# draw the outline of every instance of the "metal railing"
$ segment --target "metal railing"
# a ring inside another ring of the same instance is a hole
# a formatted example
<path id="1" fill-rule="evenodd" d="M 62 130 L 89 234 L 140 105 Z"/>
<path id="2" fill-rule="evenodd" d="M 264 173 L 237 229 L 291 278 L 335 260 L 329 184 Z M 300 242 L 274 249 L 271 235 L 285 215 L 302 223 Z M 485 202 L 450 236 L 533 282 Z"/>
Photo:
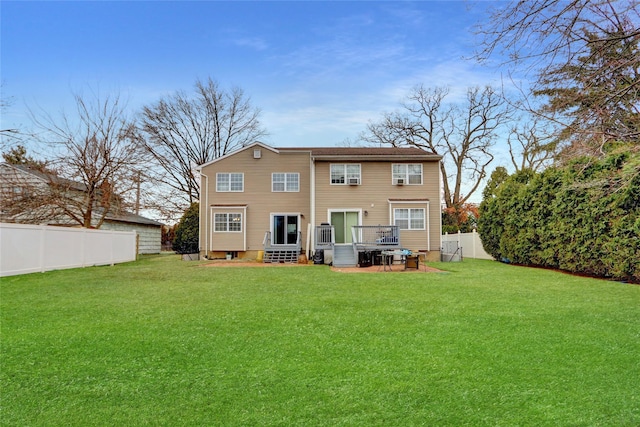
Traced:
<path id="1" fill-rule="evenodd" d="M 335 242 L 335 231 L 334 227 L 328 224 L 323 224 L 315 227 L 315 249 L 325 249 L 330 250 L 334 248 Z"/>
<path id="2" fill-rule="evenodd" d="M 263 240 L 263 244 L 264 250 L 277 249 L 281 249 L 296 248 L 299 252 L 301 248 L 302 237 L 301 236 L 301 232 L 298 232 L 296 241 L 295 245 L 293 244 L 271 244 L 271 231 L 266 231 Z"/>
<path id="3" fill-rule="evenodd" d="M 462 261 L 463 257 L 462 248 L 457 241 L 442 241 L 441 254 L 441 261 L 445 262 L 458 261 Z"/>
<path id="4" fill-rule="evenodd" d="M 374 248 L 372 249 L 400 248 L 400 233 L 399 226 L 393 225 L 378 225 L 376 226 L 352 226 L 352 232 L 353 242 L 358 248 L 363 249 Z"/>
<path id="5" fill-rule="evenodd" d="M 357 242 L 358 238 L 357 234 L 356 227 L 352 227 L 351 231 L 352 235 L 352 246 L 354 257 L 357 263 L 358 257 L 358 244 Z"/>

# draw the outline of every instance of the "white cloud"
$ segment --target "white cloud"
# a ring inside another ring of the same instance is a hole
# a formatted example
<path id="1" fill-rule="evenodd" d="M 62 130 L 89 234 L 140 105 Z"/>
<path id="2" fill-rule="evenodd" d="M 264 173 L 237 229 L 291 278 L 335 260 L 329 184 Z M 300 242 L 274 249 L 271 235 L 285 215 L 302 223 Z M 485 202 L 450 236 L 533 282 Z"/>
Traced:
<path id="1" fill-rule="evenodd" d="M 269 46 L 267 42 L 263 39 L 259 37 L 240 37 L 232 39 L 232 43 L 237 46 L 250 48 L 257 51 L 262 51 L 267 50 Z"/>

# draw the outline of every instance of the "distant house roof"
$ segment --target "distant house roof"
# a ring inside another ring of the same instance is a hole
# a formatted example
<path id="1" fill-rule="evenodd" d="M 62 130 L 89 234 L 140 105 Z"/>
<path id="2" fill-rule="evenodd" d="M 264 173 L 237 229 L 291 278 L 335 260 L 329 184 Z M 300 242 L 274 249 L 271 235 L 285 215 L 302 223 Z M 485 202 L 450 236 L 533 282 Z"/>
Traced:
<path id="1" fill-rule="evenodd" d="M 79 191 L 88 191 L 85 185 L 81 183 L 63 178 L 56 175 L 52 173 L 45 172 L 31 167 L 27 165 L 22 165 L 3 163 L 3 164 L 21 171 L 32 175 L 37 178 L 38 178 L 47 183 L 51 183 L 65 186 L 72 189 Z"/>
<path id="2" fill-rule="evenodd" d="M 27 173 L 39 179 L 48 184 L 50 183 L 62 185 L 77 191 L 85 192 L 88 188 L 82 183 L 81 183 L 63 178 L 51 173 L 45 172 L 32 168 L 27 165 L 18 165 L 3 163 L 2 164 L 16 169 L 25 173 Z M 161 226 L 164 224 L 124 210 L 119 210 L 116 212 L 108 212 L 105 218 L 105 220 L 156 226 Z M 103 208 L 98 207 L 94 208 L 94 213 L 103 212 Z"/>
<path id="3" fill-rule="evenodd" d="M 108 213 L 105 218 L 105 220 L 131 223 L 155 226 L 162 226 L 163 224 L 154 220 L 149 219 L 145 217 L 126 211 L 120 211 L 116 213 Z"/>

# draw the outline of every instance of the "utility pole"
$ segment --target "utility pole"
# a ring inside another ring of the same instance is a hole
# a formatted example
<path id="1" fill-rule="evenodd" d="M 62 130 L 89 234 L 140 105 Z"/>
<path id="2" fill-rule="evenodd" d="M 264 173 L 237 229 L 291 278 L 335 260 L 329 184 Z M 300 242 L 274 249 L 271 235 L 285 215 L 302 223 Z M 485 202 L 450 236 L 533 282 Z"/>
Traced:
<path id="1" fill-rule="evenodd" d="M 136 201 L 135 214 L 139 216 L 140 204 L 141 183 L 141 171 L 138 171 L 137 178 L 137 182 Z"/>

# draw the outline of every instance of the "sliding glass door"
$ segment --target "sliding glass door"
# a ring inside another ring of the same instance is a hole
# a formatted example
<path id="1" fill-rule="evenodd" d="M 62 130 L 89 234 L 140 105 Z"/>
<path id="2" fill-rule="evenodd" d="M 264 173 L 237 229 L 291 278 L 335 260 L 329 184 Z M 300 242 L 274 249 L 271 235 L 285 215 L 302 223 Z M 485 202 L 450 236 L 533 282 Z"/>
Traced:
<path id="1" fill-rule="evenodd" d="M 330 222 L 335 231 L 335 244 L 350 244 L 353 242 L 352 233 L 352 226 L 357 226 L 359 223 L 359 212 L 355 211 L 332 211 L 330 215 Z"/>
<path id="2" fill-rule="evenodd" d="M 297 215 L 274 214 L 272 217 L 272 245 L 295 245 L 297 242 L 299 227 L 299 216 Z"/>

